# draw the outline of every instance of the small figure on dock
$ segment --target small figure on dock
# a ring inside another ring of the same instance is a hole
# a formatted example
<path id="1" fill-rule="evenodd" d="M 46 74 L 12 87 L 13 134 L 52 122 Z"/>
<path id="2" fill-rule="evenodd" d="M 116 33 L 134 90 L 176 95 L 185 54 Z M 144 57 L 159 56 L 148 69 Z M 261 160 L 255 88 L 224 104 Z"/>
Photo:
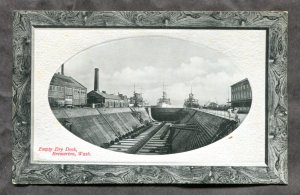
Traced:
<path id="1" fill-rule="evenodd" d="M 234 118 L 237 123 L 241 122 L 240 121 L 238 114 L 238 110 L 240 110 L 238 108 L 234 108 L 233 112 L 235 117 Z"/>
<path id="2" fill-rule="evenodd" d="M 227 110 L 229 119 L 230 119 L 233 112 L 233 109 L 231 107 Z"/>

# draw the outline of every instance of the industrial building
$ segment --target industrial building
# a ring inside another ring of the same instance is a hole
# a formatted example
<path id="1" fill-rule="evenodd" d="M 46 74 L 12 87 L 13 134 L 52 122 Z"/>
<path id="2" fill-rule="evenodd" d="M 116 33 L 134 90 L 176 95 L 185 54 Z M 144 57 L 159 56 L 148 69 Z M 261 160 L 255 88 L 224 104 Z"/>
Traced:
<path id="1" fill-rule="evenodd" d="M 87 88 L 85 87 L 73 78 L 69 76 L 65 76 L 64 73 L 64 65 L 62 65 L 61 68 L 61 73 L 55 73 L 51 80 L 48 92 L 48 95 L 49 103 L 51 107 L 72 106 L 81 106 L 86 105 L 87 101 Z"/>
<path id="2" fill-rule="evenodd" d="M 88 104 L 93 104 L 97 106 L 98 107 L 127 107 L 129 106 L 127 96 L 121 95 L 123 94 L 115 95 L 111 94 L 107 94 L 106 91 L 101 91 L 103 92 L 92 90 L 87 95 L 88 99 L 87 100 Z"/>
<path id="3" fill-rule="evenodd" d="M 87 103 L 91 105 L 93 105 L 97 107 L 128 107 L 129 105 L 128 99 L 126 95 L 120 94 L 117 95 L 111 94 L 106 93 L 106 91 L 100 91 L 99 88 L 99 69 L 95 68 L 94 88 L 94 89 L 87 94 Z"/>
<path id="4" fill-rule="evenodd" d="M 244 79 L 232 85 L 231 86 L 231 106 L 237 108 L 239 108 L 239 112 L 241 112 L 248 113 L 250 109 L 252 101 L 252 92 L 251 87 L 247 78 Z"/>

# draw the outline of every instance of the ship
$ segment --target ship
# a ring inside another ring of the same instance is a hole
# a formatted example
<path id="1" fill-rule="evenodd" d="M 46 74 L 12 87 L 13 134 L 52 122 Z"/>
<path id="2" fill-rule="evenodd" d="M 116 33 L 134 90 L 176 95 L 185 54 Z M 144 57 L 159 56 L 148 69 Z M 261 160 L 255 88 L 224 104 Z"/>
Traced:
<path id="1" fill-rule="evenodd" d="M 165 108 L 172 107 L 170 98 L 167 98 L 167 95 L 164 83 L 163 86 L 163 94 L 162 98 L 159 98 L 156 106 L 157 107 Z"/>
<path id="2" fill-rule="evenodd" d="M 129 104 L 130 107 L 141 107 L 145 106 L 145 102 L 142 96 L 142 93 L 137 93 L 135 89 L 135 84 L 134 86 L 134 90 L 133 95 L 134 96 L 130 97 Z"/>
<path id="3" fill-rule="evenodd" d="M 200 107 L 198 101 L 198 99 L 194 98 L 194 94 L 192 93 L 192 89 L 191 87 L 191 91 L 188 98 L 184 101 L 184 107 L 189 108 L 198 108 Z"/>

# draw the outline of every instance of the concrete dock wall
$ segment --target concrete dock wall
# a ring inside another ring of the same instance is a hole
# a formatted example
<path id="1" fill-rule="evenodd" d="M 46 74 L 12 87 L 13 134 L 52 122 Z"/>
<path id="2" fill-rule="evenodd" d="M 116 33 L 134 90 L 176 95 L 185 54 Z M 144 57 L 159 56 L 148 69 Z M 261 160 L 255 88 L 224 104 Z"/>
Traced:
<path id="1" fill-rule="evenodd" d="M 53 112 L 56 117 L 62 125 L 74 134 L 83 139 L 91 143 L 102 147 L 106 147 L 116 141 L 121 139 L 129 134 L 135 130 L 143 126 L 143 122 L 141 121 L 149 120 L 149 117 L 146 112 L 144 108 L 140 108 L 137 112 L 143 113 L 139 115 L 143 120 L 138 119 L 130 108 L 109 108 L 111 109 L 103 108 L 74 108 L 72 109 L 61 109 L 53 110 Z"/>
<path id="2" fill-rule="evenodd" d="M 152 122 L 152 120 L 145 108 L 141 107 L 132 107 L 130 108 L 133 112 L 137 112 L 141 114 L 140 115 L 144 121 L 146 120 L 150 122 L 151 120 Z"/>
<path id="3" fill-rule="evenodd" d="M 171 143 L 171 147 L 172 153 L 182 152 L 191 150 L 199 148 L 212 143 L 222 138 L 232 132 L 236 127 L 236 122 L 231 120 L 199 111 L 191 109 L 185 109 L 185 116 L 181 119 L 180 124 L 187 124 L 186 128 L 178 129 L 174 129 L 173 136 Z"/>

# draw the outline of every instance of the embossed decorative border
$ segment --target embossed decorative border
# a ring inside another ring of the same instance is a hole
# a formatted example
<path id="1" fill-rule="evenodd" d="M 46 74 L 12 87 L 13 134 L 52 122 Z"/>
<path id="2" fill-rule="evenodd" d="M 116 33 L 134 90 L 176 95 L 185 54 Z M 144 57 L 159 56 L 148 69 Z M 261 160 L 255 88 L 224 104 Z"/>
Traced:
<path id="1" fill-rule="evenodd" d="M 269 12 L 247 11 L 239 12 L 167 11 L 160 12 L 152 11 L 120 11 L 114 12 L 70 11 L 15 11 L 13 25 L 13 46 L 14 50 L 12 116 L 13 126 L 13 180 L 13 184 L 91 184 L 110 183 L 121 184 L 138 183 L 211 184 L 287 184 L 288 177 L 287 164 L 287 110 L 288 106 L 287 93 L 287 24 L 288 16 L 287 12 Z M 269 39 L 268 43 L 269 49 L 268 54 L 267 75 L 268 79 L 267 88 L 267 129 L 267 157 L 268 167 L 250 167 L 168 166 L 142 166 L 98 165 L 64 165 L 30 164 L 30 147 L 31 95 L 31 43 L 32 37 L 31 30 L 32 26 L 49 27 L 89 27 L 160 28 L 258 28 L 267 30 Z"/>

